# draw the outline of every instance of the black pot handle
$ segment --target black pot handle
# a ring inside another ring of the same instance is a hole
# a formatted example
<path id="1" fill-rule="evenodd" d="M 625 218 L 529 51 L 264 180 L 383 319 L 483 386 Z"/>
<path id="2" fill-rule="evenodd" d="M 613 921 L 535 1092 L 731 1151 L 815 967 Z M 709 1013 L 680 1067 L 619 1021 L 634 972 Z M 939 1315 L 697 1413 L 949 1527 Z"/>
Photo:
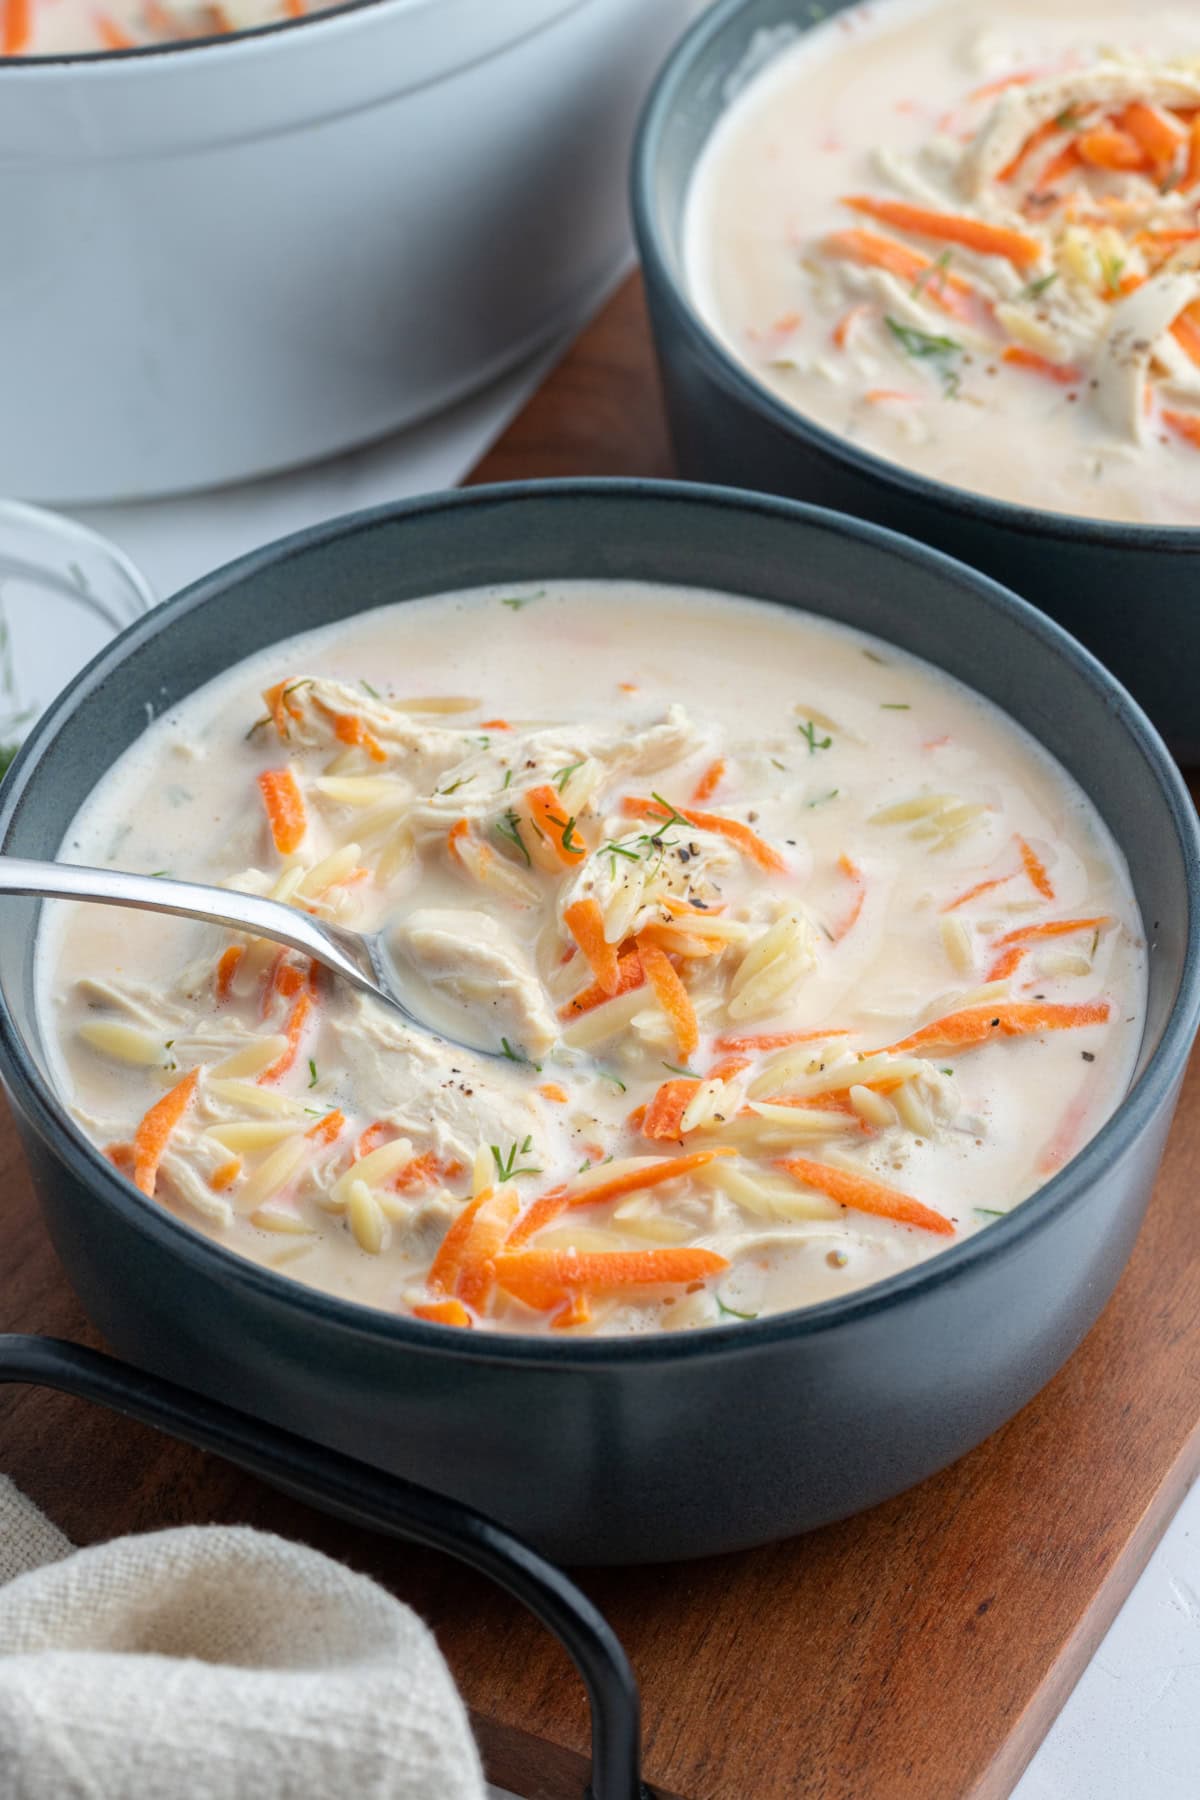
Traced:
<path id="1" fill-rule="evenodd" d="M 0 1333 L 0 1383 L 21 1383 L 52 1388 L 123 1413 L 196 1447 L 213 1452 L 348 1521 L 445 1552 L 489 1577 L 523 1603 L 562 1643 L 583 1680 L 591 1708 L 592 1752 L 591 1780 L 585 1800 L 652 1800 L 640 1779 L 640 1702 L 636 1679 L 621 1644 L 598 1609 L 564 1574 L 509 1531 L 464 1505 L 145 1372 L 68 1341 Z"/>

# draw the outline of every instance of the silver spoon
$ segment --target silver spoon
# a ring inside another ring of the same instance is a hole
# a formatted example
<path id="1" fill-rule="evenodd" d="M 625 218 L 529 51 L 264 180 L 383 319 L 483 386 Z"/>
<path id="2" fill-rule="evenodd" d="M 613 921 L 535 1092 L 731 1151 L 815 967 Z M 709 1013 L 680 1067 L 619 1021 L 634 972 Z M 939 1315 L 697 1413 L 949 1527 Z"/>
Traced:
<path id="1" fill-rule="evenodd" d="M 69 899 L 176 915 L 246 932 L 305 954 L 364 993 L 374 996 L 398 1012 L 409 1026 L 435 1037 L 446 1037 L 468 1049 L 496 1055 L 500 1047 L 483 1045 L 435 1028 L 413 1011 L 404 996 L 403 975 L 387 952 L 383 932 L 364 934 L 321 920 L 281 902 L 234 890 L 129 872 L 0 856 L 0 893 Z"/>

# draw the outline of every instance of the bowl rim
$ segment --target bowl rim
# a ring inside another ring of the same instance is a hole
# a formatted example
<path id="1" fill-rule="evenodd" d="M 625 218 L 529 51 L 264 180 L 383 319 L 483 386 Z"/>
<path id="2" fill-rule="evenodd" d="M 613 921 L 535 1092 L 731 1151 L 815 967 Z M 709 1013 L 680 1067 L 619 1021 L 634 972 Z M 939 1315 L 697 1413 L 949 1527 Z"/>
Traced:
<path id="1" fill-rule="evenodd" d="M 763 0 L 719 0 L 685 32 L 661 69 L 642 109 L 631 158 L 630 195 L 635 239 L 646 283 L 671 306 L 675 323 L 687 330 L 693 347 L 715 365 L 717 374 L 739 401 L 766 417 L 772 425 L 857 475 L 968 521 L 1039 538 L 1116 549 L 1200 555 L 1200 526 L 1108 519 L 1011 502 L 929 477 L 851 442 L 778 398 L 726 346 L 702 316 L 682 281 L 672 270 L 654 197 L 663 135 L 675 111 L 690 92 L 696 62 L 740 13 L 752 13 Z M 796 31 L 802 35 L 828 22 L 828 15 L 802 19 L 797 8 Z M 754 79 L 791 47 L 790 41 L 756 71 Z"/>
<path id="2" fill-rule="evenodd" d="M 947 576 L 1074 669 L 1091 686 L 1158 782 L 1170 809 L 1186 870 L 1184 950 L 1178 988 L 1159 1041 L 1133 1089 L 1076 1157 L 1010 1214 L 924 1261 L 845 1296 L 759 1319 L 688 1332 L 574 1339 L 492 1331 L 468 1332 L 384 1311 L 319 1290 L 241 1256 L 138 1194 L 84 1134 L 35 1063 L 0 982 L 0 1073 L 24 1121 L 79 1183 L 125 1225 L 180 1261 L 180 1273 L 230 1285 L 269 1306 L 288 1308 L 377 1345 L 494 1365 L 566 1368 L 667 1363 L 703 1356 L 754 1355 L 783 1340 L 814 1338 L 918 1299 L 1042 1231 L 1062 1212 L 1084 1202 L 1093 1183 L 1120 1161 L 1171 1097 L 1200 1024 L 1200 824 L 1179 772 L 1149 718 L 1099 662 L 1058 625 L 1002 586 L 964 563 L 881 526 L 794 500 L 703 484 L 635 479 L 592 478 L 521 482 L 441 492 L 349 513 L 311 526 L 243 555 L 194 582 L 127 627 L 80 672 L 40 717 L 0 788 L 0 854 L 25 806 L 42 752 L 66 720 L 129 656 L 222 593 L 265 568 L 277 569 L 317 547 L 432 514 L 503 508 L 534 498 L 545 504 L 587 502 L 597 508 L 630 500 L 763 516 L 852 539 Z"/>
<path id="3" fill-rule="evenodd" d="M 378 10 L 389 13 L 431 13 L 443 8 L 446 0 L 335 0 L 334 4 L 294 17 L 278 18 L 256 25 L 221 33 L 208 33 L 200 36 L 94 50 L 57 52 L 53 54 L 0 56 L 0 82 L 15 77 L 8 72 L 23 68 L 44 69 L 80 66 L 88 69 L 115 66 L 125 67 L 203 50 L 234 52 L 243 42 L 256 41 L 309 27 L 330 26 L 351 17 Z M 562 0 L 563 11 L 586 0 Z"/>

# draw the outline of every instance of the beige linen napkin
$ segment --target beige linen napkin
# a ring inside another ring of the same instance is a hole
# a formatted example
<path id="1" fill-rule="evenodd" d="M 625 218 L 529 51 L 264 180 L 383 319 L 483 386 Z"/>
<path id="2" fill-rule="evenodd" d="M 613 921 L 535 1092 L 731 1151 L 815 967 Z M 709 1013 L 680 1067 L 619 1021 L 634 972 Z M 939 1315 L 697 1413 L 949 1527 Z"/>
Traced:
<path id="1" fill-rule="evenodd" d="M 5 1477 L 0 1479 L 0 1800 L 369 1800 L 481 1800 L 486 1790 L 463 1706 L 427 1627 L 375 1583 L 298 1544 L 242 1527 L 192 1527 L 130 1537 L 77 1551 Z"/>

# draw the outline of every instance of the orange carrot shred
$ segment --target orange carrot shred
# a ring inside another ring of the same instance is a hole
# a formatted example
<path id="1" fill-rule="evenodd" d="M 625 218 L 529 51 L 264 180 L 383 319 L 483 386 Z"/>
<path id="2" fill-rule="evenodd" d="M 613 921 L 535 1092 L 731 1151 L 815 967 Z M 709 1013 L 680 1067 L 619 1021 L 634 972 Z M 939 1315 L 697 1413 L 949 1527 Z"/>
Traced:
<path id="1" fill-rule="evenodd" d="M 1080 385 L 1084 378 L 1083 372 L 1073 365 L 1054 362 L 1026 346 L 1010 344 L 1002 350 L 1002 360 L 1011 365 L 1018 366 L 1064 386 Z"/>
<path id="2" fill-rule="evenodd" d="M 735 1151 L 723 1145 L 674 1157 L 669 1157 L 582 1188 L 562 1185 L 539 1197 L 516 1223 L 507 1240 L 508 1249 L 516 1249 L 565 1209 L 603 1204 L 689 1174 L 715 1160 L 733 1155 Z"/>
<path id="3" fill-rule="evenodd" d="M 639 954 L 635 949 L 618 954 L 618 982 L 614 993 L 610 994 L 595 981 L 577 994 L 559 1010 L 559 1018 L 566 1020 L 580 1016 L 608 1000 L 625 994 L 643 985 L 646 979 Z"/>
<path id="4" fill-rule="evenodd" d="M 117 1170 L 131 1180 L 133 1179 L 135 1162 L 133 1144 L 127 1143 L 114 1143 L 105 1147 L 103 1154 Z"/>
<path id="5" fill-rule="evenodd" d="M 148 1196 L 154 1196 L 158 1167 L 170 1136 L 188 1108 L 197 1087 L 199 1069 L 193 1069 L 147 1112 L 137 1128 L 133 1143 L 133 1178 L 136 1185 Z"/>
<path id="6" fill-rule="evenodd" d="M 866 895 L 865 883 L 860 868 L 843 852 L 838 859 L 838 867 L 854 888 L 854 897 L 847 915 L 833 933 L 833 942 L 839 942 L 848 935 L 857 923 L 862 912 Z"/>
<path id="7" fill-rule="evenodd" d="M 32 38 L 32 0 L 6 0 L 3 16 L 3 30 L 0 36 L 0 54 L 7 56 L 20 55 L 28 46 Z"/>
<path id="8" fill-rule="evenodd" d="M 282 854 L 289 855 L 297 850 L 304 837 L 307 823 L 304 802 L 293 771 L 289 767 L 281 770 L 265 771 L 259 775 L 258 780 L 276 849 Z"/>
<path id="9" fill-rule="evenodd" d="M 506 731 L 512 729 L 511 724 L 507 721 L 501 718 L 492 718 L 481 722 L 481 729 L 488 730 L 502 730 Z"/>
<path id="10" fill-rule="evenodd" d="M 1055 900 L 1055 891 L 1043 863 L 1023 837 L 1018 836 L 1017 841 L 1024 869 L 1030 881 L 1038 893 L 1047 900 Z"/>
<path id="11" fill-rule="evenodd" d="M 360 716 L 349 714 L 336 714 L 333 719 L 335 734 L 340 741 L 349 745 L 363 748 L 371 759 L 377 762 L 387 761 L 387 753 Z"/>
<path id="12" fill-rule="evenodd" d="M 457 1284 L 458 1297 L 477 1313 L 483 1312 L 490 1297 L 496 1280 L 495 1259 L 500 1253 L 519 1207 L 516 1193 L 503 1191 L 494 1195 L 476 1213 L 462 1254 Z"/>
<path id="13" fill-rule="evenodd" d="M 234 1157 L 214 1170 L 210 1178 L 210 1185 L 214 1191 L 221 1192 L 226 1190 L 238 1179 L 243 1166 L 241 1157 Z"/>
<path id="14" fill-rule="evenodd" d="M 242 946 L 230 945 L 222 954 L 217 965 L 215 986 L 216 996 L 220 1003 L 229 999 L 234 978 L 244 953 Z"/>
<path id="15" fill-rule="evenodd" d="M 573 902 L 564 909 L 563 920 L 590 966 L 597 986 L 610 997 L 618 992 L 621 979 L 618 948 L 606 941 L 604 916 L 595 898 L 588 897 Z"/>
<path id="16" fill-rule="evenodd" d="M 1010 183 L 1021 173 L 1027 161 L 1031 157 L 1046 143 L 1057 134 L 1059 129 L 1052 119 L 1037 127 L 1025 141 L 1011 160 L 998 173 L 996 178 L 998 182 Z"/>
<path id="17" fill-rule="evenodd" d="M 122 50 L 134 47 L 137 41 L 106 13 L 97 12 L 92 16 L 97 33 L 104 47 L 110 50 Z"/>
<path id="18" fill-rule="evenodd" d="M 450 857 L 457 863 L 462 864 L 462 859 L 459 848 L 460 842 L 469 832 L 469 822 L 465 817 L 458 820 L 449 830 L 447 836 L 447 850 Z"/>
<path id="19" fill-rule="evenodd" d="M 1181 184 L 1184 191 L 1190 191 L 1200 184 L 1200 112 L 1192 118 L 1189 135 L 1187 165 Z"/>
<path id="20" fill-rule="evenodd" d="M 1136 171 L 1148 167 L 1148 158 L 1142 145 L 1129 133 L 1107 124 L 1102 124 L 1078 136 L 1077 143 L 1079 156 L 1087 165 L 1115 171 Z"/>
<path id="21" fill-rule="evenodd" d="M 493 1197 L 493 1189 L 486 1188 L 466 1205 L 449 1227 L 435 1256 L 427 1278 L 427 1287 L 436 1294 L 450 1294 L 456 1286 L 466 1248 L 476 1217 L 483 1205 Z"/>
<path id="22" fill-rule="evenodd" d="M 413 1316 L 423 1320 L 458 1327 L 470 1328 L 473 1324 L 471 1316 L 467 1309 L 458 1299 L 446 1299 L 437 1301 L 419 1303 L 412 1308 Z"/>
<path id="23" fill-rule="evenodd" d="M 570 1097 L 568 1091 L 560 1084 L 556 1082 L 546 1082 L 539 1085 L 538 1091 L 544 1098 L 556 1104 L 568 1104 Z"/>
<path id="24" fill-rule="evenodd" d="M 705 770 L 698 781 L 691 797 L 693 804 L 699 804 L 711 798 L 726 773 L 726 766 L 724 758 L 718 757 Z"/>
<path id="25" fill-rule="evenodd" d="M 643 1136 L 657 1140 L 679 1141 L 682 1137 L 682 1118 L 689 1104 L 701 1087 L 700 1079 L 678 1078 L 662 1083 L 646 1108 L 640 1128 Z"/>
<path id="26" fill-rule="evenodd" d="M 912 1197 L 865 1175 L 801 1158 L 780 1160 L 776 1166 L 804 1184 L 826 1194 L 836 1202 L 854 1210 L 891 1219 L 943 1235 L 954 1235 L 955 1227 L 949 1219 Z"/>
<path id="27" fill-rule="evenodd" d="M 837 348 L 845 349 L 855 325 L 859 319 L 871 311 L 870 305 L 864 302 L 850 307 L 837 322 L 832 332 L 832 340 Z"/>
<path id="28" fill-rule="evenodd" d="M 1194 447 L 1200 450 L 1200 414 L 1187 414 L 1164 408 L 1162 415 L 1164 423 L 1174 432 Z"/>
<path id="29" fill-rule="evenodd" d="M 738 1052 L 763 1052 L 788 1047 L 803 1042 L 820 1041 L 850 1034 L 844 1029 L 825 1029 L 752 1034 L 725 1034 L 714 1040 L 714 1048 L 719 1051 Z"/>
<path id="30" fill-rule="evenodd" d="M 861 229 L 852 229 L 832 234 L 823 241 L 826 254 L 832 257 L 880 268 L 910 285 L 924 278 L 927 296 L 943 310 L 959 318 L 970 317 L 971 303 L 976 291 L 969 282 L 949 271 L 939 270 L 935 260 L 894 239 Z"/>
<path id="31" fill-rule="evenodd" d="M 346 1123 L 345 1114 L 338 1108 L 326 1115 L 307 1130 L 305 1134 L 308 1139 L 331 1145 L 342 1132 Z"/>
<path id="32" fill-rule="evenodd" d="M 782 856 L 762 839 L 747 825 L 724 816 L 689 807 L 676 809 L 679 816 L 697 828 L 725 837 L 766 871 L 774 873 L 786 872 L 787 865 Z M 628 795 L 621 804 L 626 815 L 655 817 L 666 820 L 671 816 L 669 809 L 658 800 Z"/>
<path id="33" fill-rule="evenodd" d="M 981 254 L 998 255 L 1024 272 L 1040 260 L 1042 252 L 1037 240 L 1025 233 L 965 216 L 942 212 L 903 201 L 879 200 L 863 194 L 843 197 L 843 204 L 852 210 L 909 233 L 959 245 Z"/>
<path id="34" fill-rule="evenodd" d="M 729 1267 L 727 1260 L 711 1251 L 697 1248 L 670 1248 L 639 1251 L 582 1253 L 573 1249 L 524 1251 L 516 1254 L 507 1251 L 495 1259 L 496 1277 L 502 1287 L 532 1308 L 545 1311 L 562 1304 L 574 1291 L 601 1292 L 633 1286 L 678 1284 L 700 1281 Z"/>
<path id="35" fill-rule="evenodd" d="M 574 832 L 574 821 L 563 812 L 559 797 L 548 783 L 527 790 L 525 800 L 533 823 L 551 846 L 559 861 L 566 866 L 574 866 L 587 855 L 586 847 Z"/>
<path id="36" fill-rule="evenodd" d="M 693 1006 L 681 979 L 666 953 L 643 932 L 635 941 L 642 968 L 660 1006 L 671 1023 L 680 1055 L 685 1058 L 695 1051 L 699 1043 L 699 1026 Z"/>
<path id="37" fill-rule="evenodd" d="M 1172 172 L 1177 155 L 1187 136 L 1180 122 L 1161 109 L 1136 100 L 1125 107 L 1118 120 L 1118 127 L 1136 140 L 1152 163 L 1156 175 L 1160 180 Z"/>
<path id="38" fill-rule="evenodd" d="M 1005 876 L 983 880 L 962 893 L 942 907 L 941 912 L 946 913 L 954 911 L 986 893 L 996 889 L 1016 878 L 1011 874 Z"/>
<path id="39" fill-rule="evenodd" d="M 309 991 L 304 990 L 298 995 L 291 1010 L 286 1028 L 287 1046 L 278 1059 L 257 1077 L 258 1084 L 276 1081 L 289 1071 L 295 1062 L 302 1036 L 314 1004 Z"/>
<path id="40" fill-rule="evenodd" d="M 936 1045 L 954 1049 L 968 1048 L 998 1036 L 1010 1037 L 1041 1034 L 1049 1031 L 1078 1028 L 1105 1022 L 1109 1018 L 1111 1009 L 1106 1001 L 1073 1005 L 1033 1002 L 1002 1002 L 975 1006 L 947 1015 L 888 1048 L 894 1053 L 912 1052 Z"/>

